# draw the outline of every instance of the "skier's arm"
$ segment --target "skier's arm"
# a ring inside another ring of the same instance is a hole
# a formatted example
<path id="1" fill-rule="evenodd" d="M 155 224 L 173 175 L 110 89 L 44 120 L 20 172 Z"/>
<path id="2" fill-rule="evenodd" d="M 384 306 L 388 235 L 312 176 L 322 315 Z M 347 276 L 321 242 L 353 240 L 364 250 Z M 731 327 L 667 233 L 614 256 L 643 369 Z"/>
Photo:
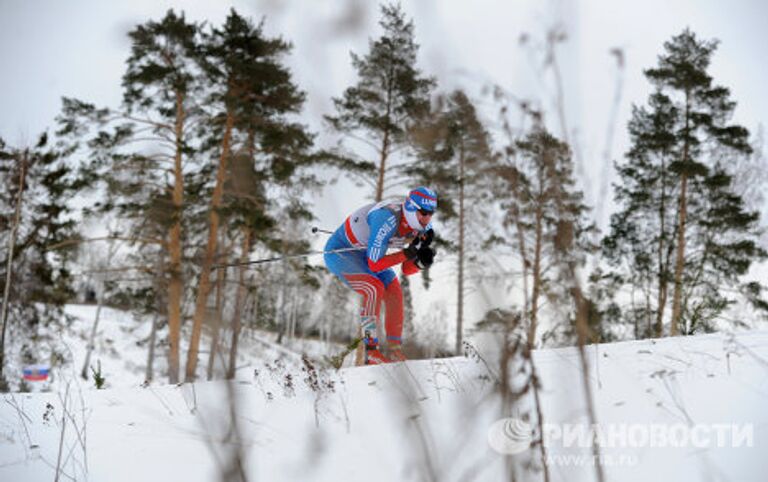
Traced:
<path id="1" fill-rule="evenodd" d="M 394 215 L 387 211 L 382 209 L 371 213 L 369 218 L 370 234 L 367 250 L 367 260 L 369 268 L 376 273 L 396 265 L 407 261 L 407 257 L 403 251 L 387 255 L 385 254 L 390 239 L 396 231 L 397 227 L 397 219 Z"/>
<path id="2" fill-rule="evenodd" d="M 421 270 L 416 265 L 414 260 L 409 259 L 402 263 L 402 272 L 407 276 L 409 276 L 413 274 L 417 273 Z"/>
<path id="3" fill-rule="evenodd" d="M 405 263 L 409 261 L 406 258 L 404 253 L 401 250 L 400 252 L 387 255 L 382 258 L 378 261 L 374 262 L 369 257 L 368 261 L 368 265 L 371 270 L 375 272 L 379 272 L 396 265 L 401 263 Z"/>

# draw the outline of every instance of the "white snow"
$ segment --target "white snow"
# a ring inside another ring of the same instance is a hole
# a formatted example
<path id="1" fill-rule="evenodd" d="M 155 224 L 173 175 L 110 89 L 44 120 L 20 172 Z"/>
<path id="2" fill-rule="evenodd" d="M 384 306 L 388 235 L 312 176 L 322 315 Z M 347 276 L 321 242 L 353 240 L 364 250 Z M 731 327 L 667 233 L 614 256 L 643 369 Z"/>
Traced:
<path id="1" fill-rule="evenodd" d="M 55 478 L 57 464 L 62 470 L 60 480 L 131 481 L 177 480 L 194 481 L 222 480 L 221 471 L 238 449 L 244 457 L 247 480 L 337 481 L 342 480 L 388 481 L 397 480 L 504 480 L 507 461 L 514 461 L 517 480 L 543 480 L 536 446 L 514 456 L 502 455 L 489 445 L 489 430 L 501 417 L 523 417 L 522 413 L 502 414 L 493 380 L 499 369 L 470 358 L 413 361 L 376 367 L 307 371 L 295 355 L 275 360 L 275 352 L 251 351 L 234 384 L 218 381 L 189 384 L 140 386 L 144 370 L 138 361 L 129 362 L 131 352 L 145 356 L 145 350 L 128 347 L 135 336 L 115 337 L 112 346 L 125 357 L 99 356 L 112 389 L 95 390 L 90 383 L 60 373 L 48 392 L 3 394 L 0 406 L 0 481 L 49 481 Z M 601 448 L 607 481 L 689 481 L 704 480 L 763 481 L 768 470 L 768 331 L 726 334 L 606 344 L 587 348 L 598 423 L 606 427 L 690 427 L 726 424 L 752 430 L 744 446 L 656 447 L 647 444 Z M 533 356 L 540 375 L 544 421 L 549 424 L 585 424 L 586 416 L 578 351 L 571 348 L 539 350 Z M 556 440 L 548 444 L 552 481 L 595 480 L 589 447 L 565 448 Z M 102 321 L 105 332 L 118 333 L 135 323 L 129 316 L 110 310 Z M 90 312 L 84 307 L 69 307 L 85 319 Z M 518 405 L 523 412 L 531 407 L 528 395 Z M 233 419 L 240 437 L 232 434 Z"/>

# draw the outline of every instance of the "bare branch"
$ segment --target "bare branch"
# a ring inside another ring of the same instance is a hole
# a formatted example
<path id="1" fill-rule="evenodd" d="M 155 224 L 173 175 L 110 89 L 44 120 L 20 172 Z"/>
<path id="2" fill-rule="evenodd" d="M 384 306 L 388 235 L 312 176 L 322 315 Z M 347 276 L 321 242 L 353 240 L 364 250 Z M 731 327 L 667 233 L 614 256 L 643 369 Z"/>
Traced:
<path id="1" fill-rule="evenodd" d="M 367 145 L 373 149 L 376 153 L 380 154 L 381 148 L 382 147 L 376 144 L 372 141 L 358 135 L 354 134 L 350 132 L 347 132 L 347 136 L 348 136 Z"/>
<path id="2" fill-rule="evenodd" d="M 134 266 L 132 267 L 124 267 L 108 269 L 88 270 L 77 273 L 73 273 L 73 275 L 93 274 L 98 273 L 127 272 L 125 271 L 140 271 L 144 272 L 148 274 L 156 274 L 156 269 L 151 266 Z"/>
<path id="3" fill-rule="evenodd" d="M 163 246 L 167 245 L 165 241 L 161 239 L 153 238 L 120 237 L 120 236 L 108 236 L 103 237 L 80 239 L 70 239 L 51 245 L 46 248 L 47 251 L 58 249 L 68 246 L 91 242 L 104 241 L 120 241 L 135 242 L 145 244 L 157 244 Z"/>
<path id="4" fill-rule="evenodd" d="M 172 126 L 149 119 L 145 119 L 136 117 L 123 113 L 118 113 L 115 117 L 108 119 L 108 121 L 113 121 L 123 119 L 139 123 L 153 126 L 159 128 L 172 130 Z"/>

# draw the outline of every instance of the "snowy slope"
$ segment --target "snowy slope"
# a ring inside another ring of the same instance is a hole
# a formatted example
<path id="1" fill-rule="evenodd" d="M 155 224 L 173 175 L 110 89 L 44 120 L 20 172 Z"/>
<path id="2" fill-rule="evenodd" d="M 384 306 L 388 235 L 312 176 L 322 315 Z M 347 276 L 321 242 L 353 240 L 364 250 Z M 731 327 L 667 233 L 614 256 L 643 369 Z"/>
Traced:
<path id="1" fill-rule="evenodd" d="M 180 385 L 121 388 L 97 391 L 73 380 L 67 396 L 62 382 L 54 393 L 4 394 L 0 409 L 0 481 L 53 480 L 58 464 L 68 479 L 101 481 L 170 480 L 198 481 L 221 480 L 220 472 L 239 450 L 249 480 L 385 481 L 400 480 L 503 480 L 506 461 L 514 461 L 517 480 L 542 480 L 536 449 L 511 456 L 500 454 L 488 440 L 495 424 L 502 416 L 492 380 L 495 374 L 478 360 L 459 358 L 330 371 L 289 361 L 257 363 L 239 373 L 234 385 L 219 381 Z M 613 446 L 602 450 L 607 480 L 666 481 L 700 480 L 763 481 L 768 467 L 768 332 L 716 335 L 608 344 L 587 348 L 598 422 L 618 426 L 695 426 L 705 424 L 736 424 L 752 427 L 752 437 L 746 447 L 695 447 Z M 541 379 L 544 420 L 553 424 L 577 424 L 586 420 L 579 359 L 575 348 L 536 351 L 535 360 Z M 588 447 L 564 448 L 550 444 L 550 475 L 555 481 L 595 480 Z M 564 454 L 580 458 L 556 458 Z"/>
<path id="2" fill-rule="evenodd" d="M 148 350 L 147 343 L 151 328 L 151 317 L 136 317 L 124 311 L 102 307 L 95 342 L 95 348 L 90 360 L 90 366 L 95 367 L 100 363 L 102 375 L 105 379 L 107 388 L 136 387 L 145 382 Z M 343 346 L 335 343 L 328 344 L 316 340 L 302 339 L 285 340 L 281 345 L 276 343 L 277 334 L 272 332 L 249 330 L 243 330 L 240 341 L 237 371 L 248 378 L 260 362 L 280 359 L 294 366 L 300 366 L 302 352 L 318 358 L 338 352 Z M 55 336 L 63 349 L 67 366 L 54 369 L 49 380 L 30 384 L 33 391 L 61 390 L 63 380 L 68 380 L 81 372 L 85 358 L 87 341 L 91 332 L 97 309 L 96 305 L 66 305 L 64 311 L 74 321 Z M 159 345 L 155 352 L 154 379 L 160 382 L 167 380 L 165 348 Z M 199 373 L 205 374 L 210 348 L 210 334 L 204 330 L 200 348 Z M 224 359 L 220 356 L 215 366 L 218 374 L 223 372 Z M 182 338 L 182 357 L 186 354 L 187 347 L 184 343 L 190 338 L 187 332 Z M 22 367 L 12 366 L 7 370 L 11 373 L 20 374 Z M 226 346 L 229 342 L 229 334 L 223 334 L 227 338 L 222 341 Z M 40 364 L 48 360 L 38 360 Z M 93 385 L 90 381 L 83 385 Z"/>

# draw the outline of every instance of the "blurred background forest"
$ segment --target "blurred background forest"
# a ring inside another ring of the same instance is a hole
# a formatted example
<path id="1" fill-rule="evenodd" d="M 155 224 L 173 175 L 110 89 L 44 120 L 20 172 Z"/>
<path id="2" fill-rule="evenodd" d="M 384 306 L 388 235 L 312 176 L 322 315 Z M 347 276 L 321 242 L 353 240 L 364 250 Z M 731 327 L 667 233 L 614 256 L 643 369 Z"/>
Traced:
<path id="1" fill-rule="evenodd" d="M 320 256 L 297 256 L 322 248 L 326 236 L 311 229 L 334 230 L 350 212 L 369 201 L 402 196 L 411 186 L 429 185 L 439 193 L 436 267 L 402 282 L 406 301 L 406 344 L 415 358 L 460 354 L 483 333 L 520 341 L 533 348 L 758 328 L 766 316 L 766 162 L 759 94 L 747 88 L 732 92 L 732 79 L 756 76 L 722 60 L 727 43 L 684 22 L 659 41 L 642 45 L 641 65 L 620 42 L 595 52 L 572 15 L 579 7 L 559 2 L 525 13 L 531 24 L 500 23 L 495 43 L 477 46 L 489 68 L 453 66 L 473 51 L 453 46 L 472 38 L 470 19 L 461 38 L 435 20 L 424 5 L 342 1 L 318 20 L 272 1 L 223 10 L 209 17 L 181 3 L 142 20 L 110 27 L 111 39 L 85 32 L 76 64 L 55 67 L 79 72 L 81 88 L 61 88 L 51 120 L 19 133 L 14 119 L 28 119 L 22 106 L 46 102 L 45 97 L 4 83 L 0 146 L 0 291 L 2 295 L 1 386 L 10 388 L 6 367 L 42 362 L 68 363 L 55 334 L 70 322 L 63 312 L 64 304 L 90 303 L 129 311 L 150 320 L 149 335 L 136 338 L 157 361 L 154 377 L 175 381 L 234 376 L 240 337 L 250 329 L 276 332 L 278 341 L 309 337 L 344 346 L 353 337 L 357 299 L 325 270 Z M 11 70 L 35 62 L 36 44 L 4 40 L 2 59 Z M 88 79 L 103 69 L 112 72 L 111 84 L 93 88 Z M 98 43 L 119 44 L 120 57 L 99 58 Z M 33 67 L 45 83 L 51 65 Z M 247 262 L 283 256 L 285 261 L 257 264 Z M 60 30 L 71 36 L 78 19 Z M 39 31 L 45 24 L 16 23 Z"/>

